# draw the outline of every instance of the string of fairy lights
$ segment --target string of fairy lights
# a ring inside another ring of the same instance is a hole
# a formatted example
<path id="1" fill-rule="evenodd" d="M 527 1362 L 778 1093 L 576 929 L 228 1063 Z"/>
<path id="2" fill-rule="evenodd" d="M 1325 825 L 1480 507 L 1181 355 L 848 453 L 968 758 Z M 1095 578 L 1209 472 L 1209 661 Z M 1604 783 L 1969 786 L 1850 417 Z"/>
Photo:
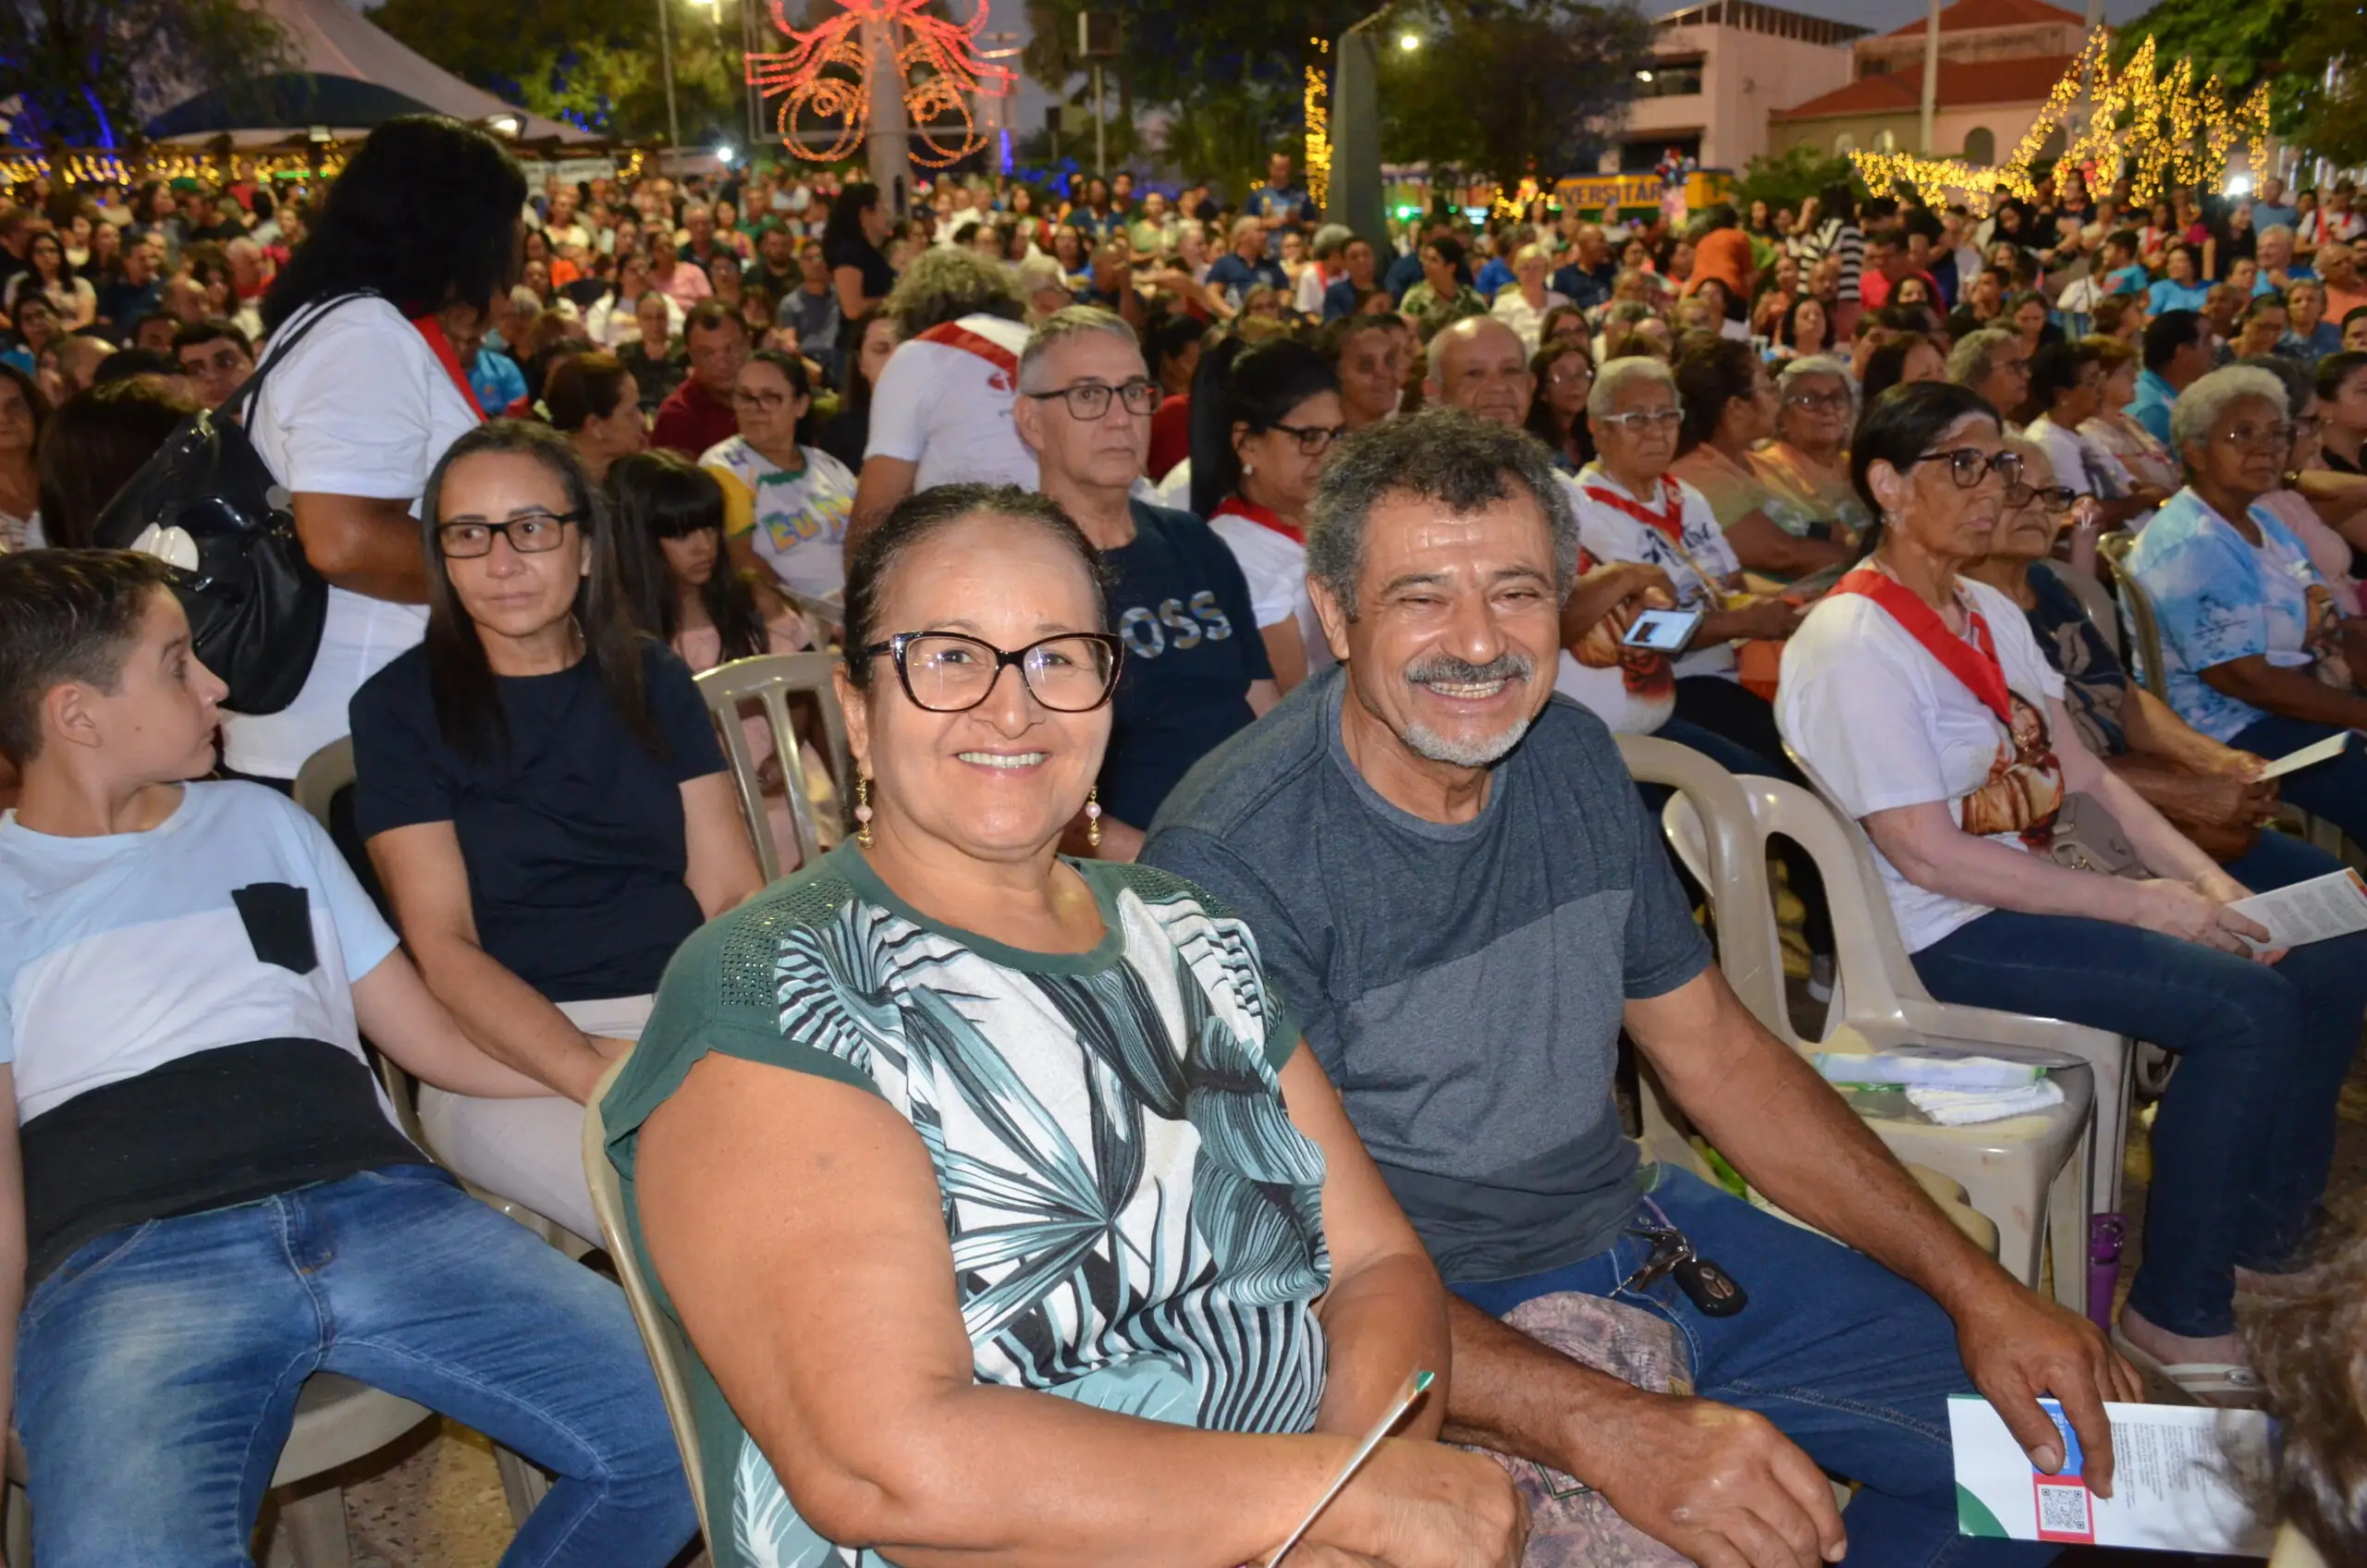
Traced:
<path id="1" fill-rule="evenodd" d="M 1306 189 L 1313 204 L 1319 210 L 1327 205 L 1332 151 L 1329 136 L 1329 84 L 1327 72 L 1311 64 L 1304 68 L 1303 111 L 1305 127 L 1303 161 Z M 1330 41 L 1318 37 L 1309 40 L 1317 53 L 1329 55 Z"/>
<path id="2" fill-rule="evenodd" d="M 2109 187 L 2127 174 L 2136 202 L 2149 202 L 2171 185 L 2214 186 L 2238 142 L 2245 143 L 2253 170 L 2266 168 L 2270 89 L 2264 82 L 2239 104 L 2231 105 L 2226 88 L 2215 75 L 2197 83 L 2191 60 L 2159 61 L 2153 38 L 2143 41 L 2124 67 L 2110 66 L 2111 30 L 2098 29 L 2057 83 L 2008 160 L 1993 167 L 1906 153 L 1853 152 L 1850 156 L 1861 179 L 1877 193 L 1906 183 L 1932 205 L 1961 199 L 1975 214 L 1984 214 L 1998 187 L 2025 202 L 2036 199 L 2036 165 L 2046 143 L 2060 129 L 2067 139 L 2056 166 L 2089 168 L 2096 187 Z M 2070 134 L 2070 113 L 2084 92 L 2089 108 L 2076 138 Z"/>

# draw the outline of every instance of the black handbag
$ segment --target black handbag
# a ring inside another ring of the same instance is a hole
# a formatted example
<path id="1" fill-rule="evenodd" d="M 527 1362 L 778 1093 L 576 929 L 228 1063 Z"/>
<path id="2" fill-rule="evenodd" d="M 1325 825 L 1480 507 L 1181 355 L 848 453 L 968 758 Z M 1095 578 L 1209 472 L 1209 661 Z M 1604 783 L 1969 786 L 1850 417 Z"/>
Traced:
<path id="1" fill-rule="evenodd" d="M 194 652 L 229 688 L 223 706 L 246 716 L 278 713 L 295 700 L 311 672 L 325 620 L 327 584 L 307 559 L 292 517 L 292 495 L 274 476 L 243 429 L 264 377 L 321 319 L 356 293 L 329 300 L 271 344 L 263 362 L 215 410 L 202 410 L 183 422 L 103 509 L 94 524 L 94 542 L 102 547 L 141 550 L 173 565 L 172 585 L 190 622 Z"/>

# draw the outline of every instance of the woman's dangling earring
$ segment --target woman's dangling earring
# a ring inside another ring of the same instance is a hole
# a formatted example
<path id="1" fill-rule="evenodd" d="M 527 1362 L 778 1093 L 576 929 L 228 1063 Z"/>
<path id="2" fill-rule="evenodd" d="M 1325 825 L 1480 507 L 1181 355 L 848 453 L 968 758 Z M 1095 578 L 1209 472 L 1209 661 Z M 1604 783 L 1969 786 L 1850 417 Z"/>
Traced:
<path id="1" fill-rule="evenodd" d="M 856 802 L 853 815 L 857 823 L 856 840 L 861 848 L 867 851 L 873 847 L 873 837 L 870 825 L 875 815 L 869 802 L 869 778 L 859 775 L 856 786 Z"/>
<path id="2" fill-rule="evenodd" d="M 1089 788 L 1085 812 L 1087 821 L 1085 838 L 1088 847 L 1097 850 L 1100 847 L 1102 837 L 1100 821 L 1104 810 L 1098 802 L 1098 785 Z"/>

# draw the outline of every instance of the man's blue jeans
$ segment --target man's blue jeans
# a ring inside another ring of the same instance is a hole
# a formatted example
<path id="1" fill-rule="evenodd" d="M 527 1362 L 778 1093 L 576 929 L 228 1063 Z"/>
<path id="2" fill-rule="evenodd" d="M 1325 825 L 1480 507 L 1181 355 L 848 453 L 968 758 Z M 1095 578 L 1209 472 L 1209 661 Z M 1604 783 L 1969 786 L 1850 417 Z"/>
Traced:
<path id="1" fill-rule="evenodd" d="M 1870 1259 L 1753 1207 L 1685 1172 L 1663 1167 L 1637 1219 L 1662 1219 L 1684 1231 L 1700 1256 L 1723 1267 L 1750 1298 L 1744 1311 L 1725 1318 L 1704 1317 L 1671 1279 L 1637 1292 L 1618 1288 L 1645 1260 L 1652 1243 L 1625 1235 L 1606 1251 L 1541 1275 L 1449 1287 L 1480 1310 L 1500 1317 L 1530 1298 L 1559 1292 L 1579 1292 L 1658 1311 L 1686 1341 L 1696 1390 L 1702 1397 L 1764 1415 L 1827 1471 L 1863 1484 L 1844 1515 L 1850 1562 L 1887 1568 L 2018 1568 L 2050 1562 L 2059 1548 L 1958 1537 L 1953 1461 L 1945 1405 L 1949 1394 L 1975 1392 L 1958 1354 L 1953 1323 L 1929 1296 Z"/>
<path id="2" fill-rule="evenodd" d="M 2180 1064 L 2155 1117 L 2142 1263 L 2128 1302 L 2150 1323 L 2181 1336 L 2212 1337 L 2233 1330 L 2234 1266 L 2271 1271 L 2290 1268 L 2304 1243 L 2331 1165 L 2338 1094 L 2359 1046 L 2367 998 L 2367 932 L 2302 946 L 2273 967 L 2137 927 L 2081 918 L 1993 911 L 1913 955 L 1918 973 L 1937 998 L 2080 1023 L 2152 1042 L 2179 1054 Z M 2254 890 L 2281 887 L 2338 868 L 2333 859 L 2287 836 L 2263 832 L 2255 849 L 2226 870 Z"/>
<path id="3" fill-rule="evenodd" d="M 441 1170 L 391 1166 L 244 1205 L 122 1228 L 86 1243 L 34 1289 L 21 1317 L 17 1357 L 18 1422 L 27 1453 L 36 1561 L 45 1568 L 207 1568 L 250 1562 L 250 1537 L 304 1380 L 317 1369 L 339 1373 L 441 1411 L 557 1474 L 558 1481 L 502 1558 L 505 1567 L 655 1568 L 677 1554 L 697 1525 L 655 1379 L 620 1292 L 462 1191 Z"/>

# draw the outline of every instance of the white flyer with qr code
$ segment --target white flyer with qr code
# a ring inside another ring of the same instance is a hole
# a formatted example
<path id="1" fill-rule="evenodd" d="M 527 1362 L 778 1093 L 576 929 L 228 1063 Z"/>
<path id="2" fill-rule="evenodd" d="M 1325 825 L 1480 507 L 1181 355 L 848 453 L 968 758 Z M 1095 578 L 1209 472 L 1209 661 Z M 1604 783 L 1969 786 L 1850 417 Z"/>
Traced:
<path id="1" fill-rule="evenodd" d="M 1994 1409 L 1982 1397 L 1961 1395 L 1949 1399 L 1960 1535 L 2268 1558 L 2274 1529 L 2255 1507 L 2269 1492 L 2274 1424 L 2261 1412 L 2165 1405 L 2106 1403 L 2115 1453 L 2113 1496 L 2098 1497 L 2087 1488 L 2082 1446 L 2054 1400 L 2039 1403 L 2056 1426 L 2069 1458 L 2058 1476 L 2038 1472 Z"/>

